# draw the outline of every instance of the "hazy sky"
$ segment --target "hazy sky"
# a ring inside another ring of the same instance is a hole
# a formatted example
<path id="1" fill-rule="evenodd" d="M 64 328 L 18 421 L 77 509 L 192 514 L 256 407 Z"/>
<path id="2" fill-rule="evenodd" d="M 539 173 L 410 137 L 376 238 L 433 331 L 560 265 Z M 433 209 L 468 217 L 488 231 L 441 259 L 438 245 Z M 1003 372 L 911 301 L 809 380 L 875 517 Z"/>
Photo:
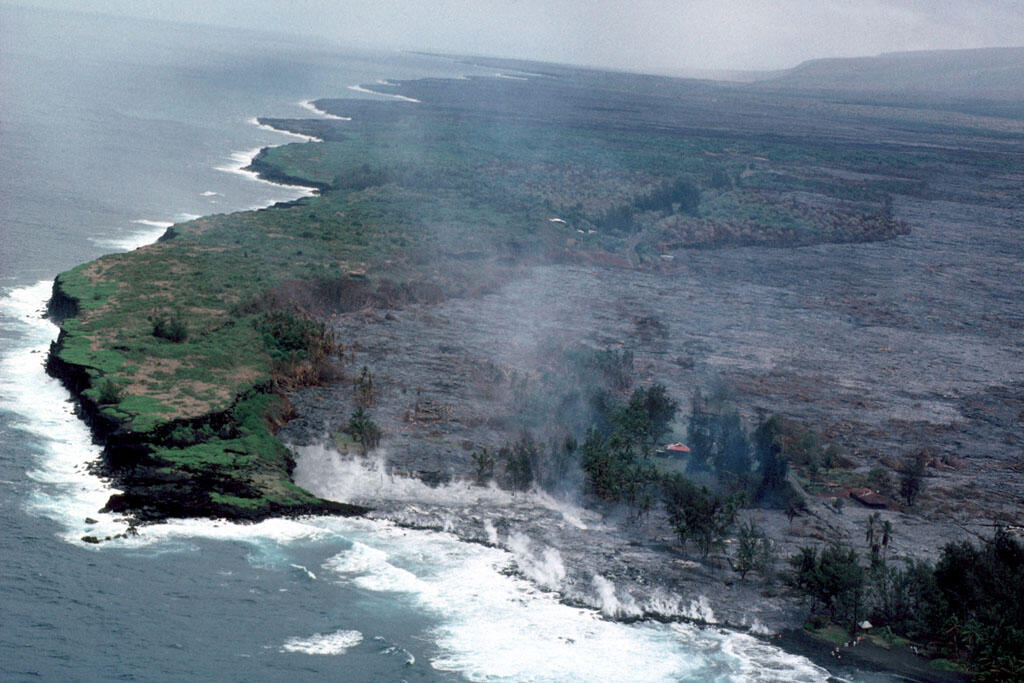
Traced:
<path id="1" fill-rule="evenodd" d="M 140 0 L 16 0 L 11 4 L 83 10 L 323 36 L 340 45 L 395 49 L 414 49 L 518 57 L 636 70 L 759 69 L 785 68 L 815 57 L 874 55 L 884 51 L 1024 45 L 1024 0 L 422 0 Z"/>

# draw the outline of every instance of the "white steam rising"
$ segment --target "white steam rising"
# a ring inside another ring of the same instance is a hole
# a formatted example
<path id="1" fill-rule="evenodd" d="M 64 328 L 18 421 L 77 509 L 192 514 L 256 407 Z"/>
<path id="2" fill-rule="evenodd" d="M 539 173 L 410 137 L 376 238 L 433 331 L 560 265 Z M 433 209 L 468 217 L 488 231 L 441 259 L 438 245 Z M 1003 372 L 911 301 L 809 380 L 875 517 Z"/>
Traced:
<path id="1" fill-rule="evenodd" d="M 566 570 L 560 553 L 554 548 L 543 546 L 537 551 L 533 550 L 531 540 L 525 534 L 516 532 L 508 537 L 506 544 L 509 550 L 515 558 L 516 563 L 523 575 L 541 587 L 556 591 L 561 589 L 566 576 Z"/>
<path id="2" fill-rule="evenodd" d="M 577 528 L 600 527 L 600 523 L 595 514 L 545 492 L 533 491 L 516 496 L 494 485 L 482 487 L 468 480 L 456 480 L 440 486 L 431 486 L 418 479 L 393 472 L 388 464 L 386 449 L 379 449 L 366 457 L 343 454 L 328 446 L 316 444 L 294 448 L 298 456 L 294 477 L 297 484 L 319 496 L 336 501 L 370 504 L 384 500 L 447 506 L 451 507 L 479 505 L 506 506 L 521 504 L 532 504 L 558 513 L 566 523 Z"/>
<path id="3" fill-rule="evenodd" d="M 627 595 L 621 599 L 616 593 L 616 588 L 613 582 L 598 574 L 594 574 L 592 581 L 603 614 L 610 617 L 638 617 L 642 615 L 642 611 L 631 596 Z"/>

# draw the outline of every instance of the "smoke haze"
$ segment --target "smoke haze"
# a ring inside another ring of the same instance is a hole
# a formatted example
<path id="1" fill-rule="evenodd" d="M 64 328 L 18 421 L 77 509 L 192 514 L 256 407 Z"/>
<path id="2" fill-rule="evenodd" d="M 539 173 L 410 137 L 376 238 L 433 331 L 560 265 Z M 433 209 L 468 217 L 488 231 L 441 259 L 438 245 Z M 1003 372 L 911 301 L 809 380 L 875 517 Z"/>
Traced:
<path id="1" fill-rule="evenodd" d="M 753 0 L 694 0 L 686 1 L 646 0 L 624 3 L 601 0 L 440 0 L 433 2 L 326 0 L 300 0 L 290 3 L 230 0 L 184 0 L 170 4 L 140 4 L 129 0 L 25 0 L 31 6 L 104 13 L 251 29 L 283 31 L 322 39 L 348 47 L 436 51 L 534 59 L 630 70 L 694 74 L 711 70 L 767 70 L 789 68 L 807 59 L 873 55 L 893 51 L 970 48 L 1020 45 L 1024 30 L 1024 3 L 1018 0 L 954 1 L 880 0 L 848 1 L 784 0 L 770 4 Z"/>

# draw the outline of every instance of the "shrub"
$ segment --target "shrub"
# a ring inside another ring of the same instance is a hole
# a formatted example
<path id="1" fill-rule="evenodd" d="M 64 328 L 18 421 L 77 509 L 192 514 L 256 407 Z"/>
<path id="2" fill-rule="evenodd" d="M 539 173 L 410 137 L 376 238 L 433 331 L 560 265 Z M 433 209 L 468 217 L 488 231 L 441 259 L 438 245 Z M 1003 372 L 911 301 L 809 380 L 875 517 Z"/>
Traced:
<path id="1" fill-rule="evenodd" d="M 824 450 L 822 454 L 822 467 L 829 469 L 839 466 L 843 453 L 842 447 L 834 443 L 830 443 Z"/>
<path id="2" fill-rule="evenodd" d="M 708 181 L 708 186 L 717 190 L 729 190 L 733 189 L 733 181 L 731 176 L 725 168 L 719 167 L 714 167 L 711 172 Z"/>
<path id="3" fill-rule="evenodd" d="M 867 482 L 870 487 L 876 491 L 884 495 L 891 495 L 893 488 L 891 475 L 889 469 L 883 466 L 875 466 L 867 473 Z"/>
<path id="4" fill-rule="evenodd" d="M 937 591 L 932 566 L 924 560 L 910 560 L 902 567 L 893 566 L 884 561 L 876 563 L 871 569 L 871 593 L 869 603 L 869 618 L 875 625 L 882 625 L 911 636 L 922 634 L 927 625 L 928 613 L 937 596 Z"/>
<path id="5" fill-rule="evenodd" d="M 486 447 L 478 451 L 474 451 L 471 455 L 475 470 L 477 484 L 482 486 L 493 477 L 495 458 Z"/>
<path id="6" fill-rule="evenodd" d="M 277 391 L 290 391 L 302 386 L 308 386 L 336 379 L 341 372 L 331 359 L 338 348 L 332 332 L 324 324 L 284 310 L 279 309 L 262 314 L 254 323 L 255 329 L 261 334 L 264 346 L 272 360 L 272 372 Z"/>
<path id="7" fill-rule="evenodd" d="M 792 524 L 794 518 L 799 515 L 808 512 L 808 506 L 805 497 L 796 490 L 792 485 L 787 483 L 784 495 L 784 504 L 787 517 L 790 524 Z"/>
<path id="8" fill-rule="evenodd" d="M 524 434 L 519 440 L 510 446 L 506 445 L 499 452 L 499 456 L 504 462 L 505 469 L 512 483 L 513 493 L 519 490 L 525 491 L 533 484 L 538 461 L 542 455 L 543 447 L 537 444 L 529 434 Z"/>
<path id="9" fill-rule="evenodd" d="M 851 634 L 855 632 L 865 608 L 865 570 L 860 566 L 857 554 L 853 549 L 833 542 L 819 553 L 814 548 L 802 547 L 797 555 L 791 557 L 790 562 L 793 572 L 791 581 L 796 587 L 817 600 L 823 607 L 828 609 L 831 616 L 848 626 Z"/>
<path id="10" fill-rule="evenodd" d="M 907 464 L 901 476 L 900 485 L 900 494 L 909 507 L 913 505 L 924 487 L 924 480 L 927 457 L 926 451 L 922 450 L 915 453 Z"/>
<path id="11" fill-rule="evenodd" d="M 122 400 L 124 393 L 123 388 L 115 381 L 109 378 L 105 378 L 98 384 L 98 399 L 101 404 L 117 404 Z"/>
<path id="12" fill-rule="evenodd" d="M 263 336 L 263 341 L 271 356 L 276 359 L 295 359 L 312 357 L 320 352 L 329 353 L 333 346 L 333 337 L 323 324 L 283 310 L 276 310 L 264 314 L 256 321 L 255 327 Z"/>
<path id="13" fill-rule="evenodd" d="M 712 465 L 719 479 L 734 488 L 746 488 L 753 473 L 752 449 L 749 437 L 735 408 L 716 401 L 717 405 L 710 406 L 698 390 L 693 397 L 687 435 L 687 440 L 690 447 L 689 467 L 694 471 L 701 471 Z"/>
<path id="14" fill-rule="evenodd" d="M 187 340 L 189 332 L 186 324 L 180 313 L 176 313 L 169 317 L 166 317 L 162 315 L 157 317 L 153 320 L 152 333 L 154 337 L 165 339 L 174 343 L 181 343 Z"/>
<path id="15" fill-rule="evenodd" d="M 367 366 L 363 366 L 359 376 L 355 381 L 355 402 L 357 406 L 364 408 L 368 408 L 373 406 L 375 402 L 375 393 L 373 381 L 373 377 Z"/>
<path id="16" fill-rule="evenodd" d="M 768 538 L 764 531 L 752 521 L 740 524 L 737 536 L 737 547 L 732 562 L 733 570 L 740 574 L 741 580 L 745 579 L 746 574 L 751 571 L 755 571 L 766 577 L 770 576 L 775 561 L 774 542 Z"/>
<path id="17" fill-rule="evenodd" d="M 593 429 L 588 432 L 587 438 L 581 449 L 581 463 L 591 492 L 608 501 L 615 502 L 623 501 L 631 505 L 646 500 L 648 496 L 648 488 L 656 482 L 656 473 L 653 466 L 643 458 L 639 457 L 633 443 L 619 431 L 607 438 L 603 437 L 598 430 Z"/>
<path id="18" fill-rule="evenodd" d="M 790 495 L 790 487 L 787 480 L 788 466 L 788 459 L 783 446 L 784 423 L 780 417 L 774 415 L 761 421 L 754 433 L 753 446 L 758 463 L 761 480 L 754 498 L 761 504 L 770 505 L 786 504 Z"/>
<path id="19" fill-rule="evenodd" d="M 665 184 L 642 197 L 638 197 L 633 200 L 633 207 L 638 211 L 671 211 L 677 207 L 681 213 L 695 215 L 699 206 L 701 195 L 699 188 L 687 178 L 677 178 L 673 181 Z"/>
<path id="20" fill-rule="evenodd" d="M 358 407 L 352 414 L 344 431 L 360 444 L 360 449 L 363 455 L 376 448 L 379 444 L 383 434 L 382 430 L 369 416 L 362 407 Z"/>
<path id="21" fill-rule="evenodd" d="M 655 444 L 663 438 L 676 414 L 678 403 L 668 395 L 663 384 L 655 384 L 648 388 L 637 388 L 632 394 L 627 404 L 620 407 L 611 414 L 611 422 L 623 437 L 636 444 L 649 446 Z"/>
<path id="22" fill-rule="evenodd" d="M 709 492 L 706 487 L 698 486 L 681 475 L 676 474 L 665 477 L 662 481 L 662 495 L 670 521 L 673 525 L 683 547 L 688 540 L 692 540 L 703 557 L 707 557 L 711 550 L 722 547 L 729 531 L 734 523 L 737 511 L 742 501 L 742 496 L 736 495 L 725 497 Z"/>

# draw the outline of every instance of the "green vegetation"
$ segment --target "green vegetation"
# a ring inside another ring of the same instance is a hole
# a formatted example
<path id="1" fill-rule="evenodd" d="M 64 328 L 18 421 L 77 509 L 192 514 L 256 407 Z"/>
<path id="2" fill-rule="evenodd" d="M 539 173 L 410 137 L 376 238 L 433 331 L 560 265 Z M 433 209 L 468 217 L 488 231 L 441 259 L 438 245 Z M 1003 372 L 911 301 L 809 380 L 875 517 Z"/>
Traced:
<path id="1" fill-rule="evenodd" d="M 493 478 L 494 472 L 495 458 L 486 447 L 472 453 L 471 458 L 474 464 L 476 483 L 481 486 L 485 485 Z"/>
<path id="2" fill-rule="evenodd" d="M 908 506 L 912 506 L 923 489 L 927 455 L 924 451 L 917 451 L 909 460 L 906 464 L 900 479 L 900 494 Z"/>
<path id="3" fill-rule="evenodd" d="M 812 547 L 803 547 L 798 554 L 789 559 L 793 570 L 793 583 L 800 590 L 814 598 L 818 604 L 828 610 L 831 619 L 843 625 L 851 635 L 856 633 L 865 610 L 865 593 L 866 573 L 859 563 L 855 550 L 834 542 L 819 551 Z"/>
<path id="4" fill-rule="evenodd" d="M 648 501 L 651 487 L 657 482 L 657 474 L 652 464 L 626 435 L 619 431 L 604 437 L 598 429 L 589 432 L 582 446 L 582 466 L 586 474 L 589 491 L 611 502 L 624 501 L 631 506 Z"/>
<path id="5" fill-rule="evenodd" d="M 186 323 L 179 312 L 169 317 L 162 315 L 158 315 L 153 321 L 152 333 L 154 337 L 162 338 L 175 343 L 181 343 L 188 339 L 188 331 Z"/>
<path id="6" fill-rule="evenodd" d="M 676 414 L 678 403 L 668 395 L 662 384 L 636 388 L 625 403 L 617 404 L 602 393 L 595 394 L 595 426 L 590 429 L 581 448 L 581 464 L 586 476 L 589 490 L 599 497 L 612 502 L 623 502 L 642 511 L 650 508 L 659 476 L 650 458 L 653 446 L 662 440 Z"/>
<path id="7" fill-rule="evenodd" d="M 723 490 L 738 494 L 760 506 L 786 509 L 795 516 L 805 505 L 787 478 L 790 464 L 795 458 L 787 439 L 787 424 L 777 416 L 769 416 L 759 423 L 753 433 L 749 434 L 735 408 L 722 398 L 707 399 L 699 390 L 693 396 L 687 434 L 691 450 L 687 470 L 698 475 L 713 476 Z"/>
<path id="8" fill-rule="evenodd" d="M 935 566 L 917 559 L 895 567 L 873 553 L 870 566 L 864 567 L 854 549 L 833 543 L 820 551 L 807 546 L 790 559 L 793 586 L 814 599 L 817 607 L 827 610 L 831 619 L 843 625 L 849 634 L 857 633 L 857 624 L 865 617 L 883 633 L 899 633 L 927 647 L 934 654 L 978 674 L 981 680 L 1020 680 L 1024 675 L 1024 653 L 1020 646 L 1024 639 L 1024 545 L 999 527 L 992 537 L 977 544 L 963 542 L 946 544 Z"/>
<path id="9" fill-rule="evenodd" d="M 499 450 L 498 457 L 504 464 L 513 493 L 528 490 L 533 483 L 535 479 L 539 461 L 543 453 L 543 447 L 535 442 L 530 434 L 524 434 L 521 438 L 511 445 L 505 445 Z"/>
<path id="10" fill-rule="evenodd" d="M 706 559 L 712 550 L 721 550 L 724 546 L 724 542 L 731 530 L 743 498 L 741 494 L 735 494 L 728 496 L 710 492 L 705 486 L 698 486 L 681 475 L 668 475 L 662 479 L 663 496 L 670 520 L 684 548 L 687 540 L 693 541 L 702 556 Z"/>
<path id="11" fill-rule="evenodd" d="M 774 569 L 775 557 L 775 544 L 760 527 L 750 520 L 738 525 L 737 536 L 737 546 L 732 563 L 733 570 L 740 574 L 741 580 L 745 579 L 747 573 L 754 571 L 766 578 L 770 578 Z"/>
<path id="12" fill-rule="evenodd" d="M 383 435 L 383 431 L 378 424 L 373 421 L 363 407 L 359 406 L 352 414 L 344 430 L 359 446 L 362 455 L 366 455 L 370 451 L 377 448 Z"/>
<path id="13" fill-rule="evenodd" d="M 120 385 L 115 381 L 109 378 L 105 378 L 99 383 L 98 390 L 98 394 L 97 398 L 100 404 L 117 404 L 122 400 L 124 393 Z"/>

